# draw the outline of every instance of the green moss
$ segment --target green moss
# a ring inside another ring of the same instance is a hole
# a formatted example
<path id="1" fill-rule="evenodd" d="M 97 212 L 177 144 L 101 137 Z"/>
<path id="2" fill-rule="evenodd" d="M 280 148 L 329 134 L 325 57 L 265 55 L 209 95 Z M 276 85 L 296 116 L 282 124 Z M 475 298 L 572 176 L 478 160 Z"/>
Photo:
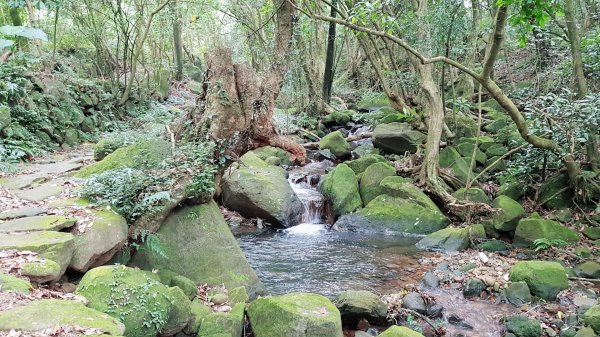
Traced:
<path id="1" fill-rule="evenodd" d="M 586 325 L 590 327 L 598 334 L 600 334 L 600 304 L 598 305 L 592 306 L 591 308 L 586 311 L 583 317 L 583 320 Z"/>
<path id="2" fill-rule="evenodd" d="M 290 159 L 290 154 L 286 151 L 280 148 L 269 146 L 265 146 L 253 150 L 252 152 L 259 158 L 265 161 L 270 157 L 274 157 L 279 158 L 281 164 L 286 165 L 291 165 L 292 163 Z"/>
<path id="3" fill-rule="evenodd" d="M 546 300 L 554 300 L 560 291 L 568 288 L 568 282 L 566 270 L 560 263 L 547 261 L 521 261 L 514 265 L 510 270 L 509 277 L 512 282 L 525 281 L 530 289 L 532 294 L 540 297 Z"/>
<path id="4" fill-rule="evenodd" d="M 386 319 L 387 313 L 387 305 L 381 300 L 379 296 L 371 292 L 362 290 L 347 290 L 342 293 L 335 299 L 334 303 L 340 311 L 344 319 L 357 319 L 364 318 L 378 320 Z"/>
<path id="5" fill-rule="evenodd" d="M 195 298 L 191 303 L 190 309 L 190 313 L 191 317 L 188 325 L 185 329 L 185 333 L 196 335 L 198 332 L 203 321 L 205 317 L 212 313 L 212 309 L 208 306 L 202 303 L 202 302 L 199 298 Z"/>
<path id="6" fill-rule="evenodd" d="M 473 187 L 469 189 L 462 188 L 453 193 L 452 195 L 459 200 L 463 200 L 481 203 L 490 204 L 491 202 L 487 195 L 482 189 Z"/>
<path id="7" fill-rule="evenodd" d="M 108 314 L 120 320 L 125 324 L 127 336 L 138 337 L 155 336 L 167 325 L 173 306 L 174 298 L 167 287 L 147 275 L 143 271 L 121 266 L 103 266 L 88 271 L 81 280 L 77 289 L 76 293 L 85 297 L 89 302 L 89 306 L 94 309 Z"/>
<path id="8" fill-rule="evenodd" d="M 11 121 L 12 121 L 11 116 L 10 109 L 7 105 L 1 104 L 0 105 L 0 131 L 10 125 Z"/>
<path id="9" fill-rule="evenodd" d="M 456 148 L 462 157 L 465 157 L 470 159 L 473 155 L 474 148 L 475 150 L 475 161 L 481 164 L 485 164 L 485 163 L 487 159 L 487 155 L 482 151 L 479 148 L 475 149 L 475 145 L 474 144 L 469 142 L 458 144 Z"/>
<path id="10" fill-rule="evenodd" d="M 573 191 L 569 186 L 570 186 L 569 178 L 567 174 L 562 173 L 547 179 L 542 185 L 539 191 L 539 200 L 545 207 L 555 209 L 568 208 L 572 206 L 572 201 L 574 196 Z"/>
<path id="11" fill-rule="evenodd" d="M 167 322 L 163 327 L 161 331 L 161 335 L 169 336 L 174 335 L 185 327 L 188 323 L 191 317 L 191 302 L 188 297 L 179 287 L 175 286 L 168 289 L 172 306 Z"/>
<path id="12" fill-rule="evenodd" d="M 127 143 L 121 138 L 112 138 L 108 139 L 103 139 L 94 145 L 94 158 L 97 162 L 103 159 L 108 155 L 112 153 L 118 149 L 124 147 Z"/>
<path id="13" fill-rule="evenodd" d="M 322 123 L 326 125 L 345 125 L 349 122 L 352 121 L 353 115 L 354 117 L 355 111 L 353 110 L 343 110 L 339 111 L 334 111 L 322 119 Z"/>
<path id="14" fill-rule="evenodd" d="M 123 335 L 125 329 L 122 323 L 106 314 L 85 306 L 84 304 L 78 301 L 46 299 L 41 299 L 11 309 L 6 311 L 0 312 L 0 331 L 18 330 L 25 331 L 37 331 L 45 329 L 52 329 L 58 326 L 78 326 L 84 328 L 94 328 L 110 335 L 116 336 Z"/>
<path id="15" fill-rule="evenodd" d="M 22 263 L 21 267 L 22 269 L 21 271 L 22 275 L 26 276 L 37 282 L 41 283 L 53 280 L 59 279 L 61 275 L 61 266 L 57 263 L 51 260 L 43 259 L 43 260 L 31 262 Z"/>
<path id="16" fill-rule="evenodd" d="M 378 163 L 386 163 L 388 162 L 383 156 L 375 154 L 370 154 L 360 158 L 345 163 L 357 174 L 363 173 L 367 168 L 373 164 Z"/>
<path id="17" fill-rule="evenodd" d="M 361 178 L 359 186 L 360 194 L 364 205 L 368 205 L 369 202 L 379 195 L 383 194 L 385 192 L 385 188 L 380 186 L 380 183 L 387 177 L 396 176 L 396 169 L 386 162 L 379 162 L 371 165 L 365 170 Z"/>
<path id="18" fill-rule="evenodd" d="M 170 285 L 173 286 L 179 287 L 190 300 L 194 299 L 197 295 L 198 287 L 195 282 L 188 278 L 184 276 L 175 274 L 170 281 Z"/>
<path id="19" fill-rule="evenodd" d="M 354 172 L 347 164 L 340 164 L 325 176 L 320 187 L 325 197 L 327 197 L 332 203 L 333 212 L 337 215 L 341 215 L 350 213 L 363 206 L 362 205 L 358 182 Z"/>
<path id="20" fill-rule="evenodd" d="M 498 195 L 504 195 L 514 200 L 519 200 L 527 192 L 528 188 L 526 184 L 516 181 L 514 182 L 510 182 L 502 184 L 498 192 Z"/>
<path id="21" fill-rule="evenodd" d="M 456 138 L 459 139 L 465 137 L 474 137 L 477 135 L 478 125 L 477 121 L 473 118 L 469 116 L 462 114 L 454 113 L 446 116 L 446 123 L 454 133 Z"/>
<path id="22" fill-rule="evenodd" d="M 582 232 L 583 235 L 592 240 L 596 240 L 600 239 L 600 227 L 586 227 Z"/>
<path id="23" fill-rule="evenodd" d="M 579 236 L 576 231 L 566 227 L 555 221 L 534 217 L 520 220 L 516 229 L 514 239 L 514 245 L 518 247 L 531 247 L 535 240 L 544 238 L 551 240 L 562 240 L 568 243 L 575 243 L 579 241 Z"/>
<path id="24" fill-rule="evenodd" d="M 0 291 L 5 292 L 16 292 L 25 294 L 29 294 L 32 287 L 29 282 L 19 278 L 0 272 Z"/>
<path id="25" fill-rule="evenodd" d="M 422 249 L 448 252 L 461 251 L 468 248 L 470 244 L 469 232 L 469 228 L 446 228 L 427 235 L 416 244 L 417 248 Z"/>
<path id="26" fill-rule="evenodd" d="M 244 316 L 245 304 L 240 303 L 235 305 L 234 305 L 231 311 L 227 313 L 214 312 L 205 316 L 199 328 L 198 337 L 238 337 L 242 335 L 244 326 Z"/>
<path id="27" fill-rule="evenodd" d="M 290 293 L 283 295 L 260 298 L 252 302 L 248 308 L 248 313 L 255 337 L 271 337 L 275 336 L 298 337 L 343 337 L 340 312 L 326 297 L 317 294 L 299 293 Z"/>
<path id="28" fill-rule="evenodd" d="M 58 215 L 46 215 L 42 216 L 35 216 L 20 218 L 0 223 L 0 232 L 10 233 L 11 232 L 47 231 L 56 231 L 73 226 L 77 220 L 73 218 L 68 218 Z"/>
<path id="29" fill-rule="evenodd" d="M 403 326 L 393 326 L 389 328 L 386 331 L 379 335 L 379 337 L 425 337 L 420 333 Z"/>
<path id="30" fill-rule="evenodd" d="M 517 202 L 510 198 L 506 196 L 500 196 L 493 200 L 492 206 L 500 210 L 498 213 L 493 216 L 491 220 L 493 224 L 495 229 L 502 231 L 511 231 L 516 229 L 519 220 L 525 215 L 525 211 L 523 207 Z"/>
<path id="31" fill-rule="evenodd" d="M 145 140 L 133 144 L 126 147 L 120 148 L 108 155 L 101 161 L 93 164 L 82 169 L 74 176 L 78 177 L 85 178 L 95 174 L 117 169 L 126 168 L 126 167 L 139 169 L 152 168 L 169 156 L 171 153 L 170 143 L 160 140 Z"/>
<path id="32" fill-rule="evenodd" d="M 508 320 L 507 325 L 507 330 L 513 333 L 519 337 L 540 337 L 542 334 L 542 329 L 539 321 L 522 316 L 513 316 Z"/>
<path id="33" fill-rule="evenodd" d="M 330 150 L 332 154 L 333 154 L 337 157 L 344 157 L 349 155 L 351 149 L 350 144 L 346 141 L 344 137 L 340 131 L 335 131 L 330 133 L 321 139 L 319 143 L 319 146 L 322 150 L 326 149 Z"/>
<path id="34" fill-rule="evenodd" d="M 439 159 L 440 167 L 445 168 L 450 168 L 455 176 L 464 184 L 465 184 L 470 171 L 470 163 L 465 160 L 455 148 L 451 147 L 447 147 L 440 151 L 440 155 Z"/>
<path id="35" fill-rule="evenodd" d="M 362 99 L 358 102 L 358 106 L 360 110 L 372 110 L 390 106 L 390 102 L 387 96 L 383 93 L 379 93 L 374 95 L 370 95 Z"/>
<path id="36" fill-rule="evenodd" d="M 507 244 L 503 241 L 499 240 L 489 240 L 491 241 L 487 241 L 477 244 L 475 247 L 476 249 L 484 251 L 493 252 L 504 251 L 509 250 L 509 248 Z"/>

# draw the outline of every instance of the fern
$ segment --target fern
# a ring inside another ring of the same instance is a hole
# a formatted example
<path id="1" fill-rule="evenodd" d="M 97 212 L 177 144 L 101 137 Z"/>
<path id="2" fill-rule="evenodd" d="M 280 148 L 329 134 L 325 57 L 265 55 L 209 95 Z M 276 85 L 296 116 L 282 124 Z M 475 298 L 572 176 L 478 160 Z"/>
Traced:
<path id="1" fill-rule="evenodd" d="M 539 238 L 541 239 L 538 239 L 534 240 L 533 244 L 534 246 L 534 250 L 537 252 L 544 251 L 548 250 L 552 248 L 567 246 L 569 244 L 563 240 L 559 239 L 557 239 Z"/>

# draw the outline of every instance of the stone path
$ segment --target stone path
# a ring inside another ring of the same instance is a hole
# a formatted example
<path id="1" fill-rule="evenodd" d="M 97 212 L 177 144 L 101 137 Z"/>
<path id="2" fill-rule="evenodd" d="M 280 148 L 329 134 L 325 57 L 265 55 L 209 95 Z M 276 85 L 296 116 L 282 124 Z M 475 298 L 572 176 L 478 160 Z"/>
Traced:
<path id="1" fill-rule="evenodd" d="M 84 145 L 66 152 L 60 152 L 21 165 L 18 173 L 7 175 L 0 174 L 0 273 L 19 274 L 26 277 L 31 281 L 40 283 L 59 281 L 67 269 L 83 273 L 91 268 L 108 262 L 125 244 L 127 237 L 127 223 L 121 216 L 109 210 L 95 208 L 88 202 L 77 197 L 77 189 L 84 181 L 71 177 L 73 173 L 94 160 L 90 145 Z M 23 263 L 21 256 L 29 256 Z"/>

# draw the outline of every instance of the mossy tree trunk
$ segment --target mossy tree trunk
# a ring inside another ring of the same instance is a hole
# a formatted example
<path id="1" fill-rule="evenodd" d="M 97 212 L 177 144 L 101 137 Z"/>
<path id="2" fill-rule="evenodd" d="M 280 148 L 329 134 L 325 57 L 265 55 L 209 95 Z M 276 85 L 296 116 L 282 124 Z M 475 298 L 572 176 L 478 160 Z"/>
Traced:
<path id="1" fill-rule="evenodd" d="M 584 97 L 588 92 L 587 82 L 585 78 L 581 49 L 581 38 L 579 29 L 575 21 L 575 17 L 572 0 L 564 0 L 564 12 L 570 49 L 572 58 L 572 62 L 574 78 L 578 98 Z"/>

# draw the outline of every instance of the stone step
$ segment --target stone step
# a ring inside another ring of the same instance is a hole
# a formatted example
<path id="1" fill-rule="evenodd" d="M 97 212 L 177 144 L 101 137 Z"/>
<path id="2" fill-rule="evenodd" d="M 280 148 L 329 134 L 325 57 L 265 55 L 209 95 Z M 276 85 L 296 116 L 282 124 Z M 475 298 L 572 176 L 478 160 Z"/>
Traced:
<path id="1" fill-rule="evenodd" d="M 0 220 L 8 220 L 21 218 L 26 217 L 31 217 L 46 213 L 47 209 L 40 207 L 21 207 L 19 208 L 11 209 L 0 212 Z"/>
<path id="2" fill-rule="evenodd" d="M 76 223 L 76 219 L 55 215 L 49 215 L 47 216 L 35 216 L 16 219 L 0 223 L 0 233 L 22 232 L 39 231 L 58 231 L 62 229 L 71 227 Z"/>

